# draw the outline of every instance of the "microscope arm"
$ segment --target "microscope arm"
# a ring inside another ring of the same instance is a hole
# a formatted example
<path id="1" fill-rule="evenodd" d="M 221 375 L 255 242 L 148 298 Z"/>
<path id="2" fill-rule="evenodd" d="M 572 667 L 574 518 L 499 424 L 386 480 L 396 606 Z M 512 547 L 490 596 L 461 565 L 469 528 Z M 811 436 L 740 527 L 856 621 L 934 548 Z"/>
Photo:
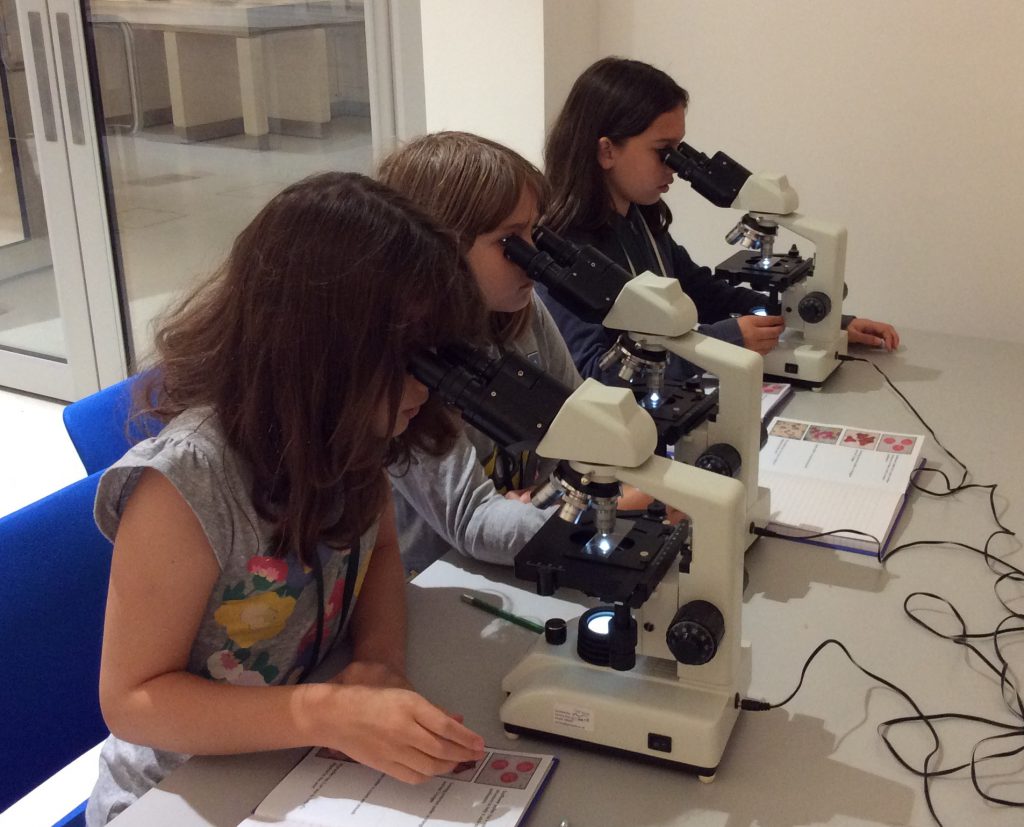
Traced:
<path id="1" fill-rule="evenodd" d="M 759 453 L 761 445 L 760 412 L 761 406 L 763 361 L 760 355 L 752 351 L 737 347 L 694 331 L 684 337 L 669 337 L 655 336 L 645 337 L 649 344 L 660 344 L 674 354 L 715 374 L 719 379 L 718 391 L 719 403 L 717 416 L 708 425 L 708 444 L 729 444 L 739 452 L 741 463 L 735 476 L 745 488 L 747 508 L 753 510 L 764 495 L 758 486 Z"/>
<path id="2" fill-rule="evenodd" d="M 815 247 L 814 276 L 793 286 L 786 292 L 783 310 L 787 329 L 803 331 L 804 339 L 811 344 L 828 347 L 833 346 L 840 335 L 843 303 L 845 296 L 845 270 L 847 231 L 843 226 L 810 218 L 799 213 L 769 217 L 779 225 L 812 242 Z M 828 311 L 821 320 L 815 321 L 816 316 L 800 310 L 801 302 L 811 302 L 812 308 L 827 306 Z M 823 304 L 820 297 L 813 294 L 821 294 L 828 298 Z"/>
<path id="3" fill-rule="evenodd" d="M 719 414 L 709 426 L 709 442 L 730 444 L 739 452 L 741 461 L 738 477 L 746 489 L 748 508 L 753 509 L 760 496 L 757 479 L 760 444 L 760 409 L 763 363 L 762 357 L 754 352 L 701 334 L 692 329 L 697 321 L 697 311 L 692 301 L 682 291 L 678 281 L 645 273 L 633 279 L 624 287 L 606 320 L 606 326 L 629 331 L 633 339 L 649 346 L 659 346 L 719 377 Z"/>
<path id="4" fill-rule="evenodd" d="M 680 678 L 692 677 L 708 683 L 728 686 L 734 683 L 739 672 L 741 629 L 743 552 L 749 543 L 744 487 L 739 481 L 654 455 L 637 468 L 616 468 L 614 474 L 621 482 L 635 486 L 686 514 L 692 525 L 691 545 L 695 551 L 686 572 L 669 571 L 641 610 L 638 625 L 641 630 L 638 648 L 640 654 L 672 660 L 677 660 L 667 647 L 664 634 L 679 608 L 694 600 L 709 601 L 720 610 L 724 619 L 724 633 L 716 656 L 708 663 L 692 666 L 677 662 L 677 673 Z"/>

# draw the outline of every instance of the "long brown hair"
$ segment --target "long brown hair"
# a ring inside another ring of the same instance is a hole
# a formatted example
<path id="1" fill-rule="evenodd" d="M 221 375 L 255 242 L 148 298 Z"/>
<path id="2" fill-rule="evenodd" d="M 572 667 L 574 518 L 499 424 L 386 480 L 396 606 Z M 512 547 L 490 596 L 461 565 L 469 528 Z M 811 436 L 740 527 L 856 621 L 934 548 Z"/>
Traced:
<path id="1" fill-rule="evenodd" d="M 612 199 L 597 157 L 599 139 L 605 137 L 618 144 L 645 131 L 657 117 L 689 102 L 689 94 L 663 71 L 643 62 L 615 57 L 606 57 L 594 63 L 577 78 L 560 113 L 553 124 L 545 145 L 545 171 L 552 190 L 549 207 L 542 221 L 557 233 L 569 228 L 596 231 L 606 225 L 613 213 Z M 656 204 L 638 206 L 652 231 L 663 232 L 672 220 L 665 202 L 659 200 Z"/>
<path id="2" fill-rule="evenodd" d="M 190 407 L 212 406 L 230 443 L 252 471 L 252 499 L 259 513 L 276 524 L 276 554 L 295 553 L 308 563 L 318 540 L 341 545 L 366 530 L 382 509 L 389 488 L 382 468 L 424 445 L 443 451 L 454 437 L 454 426 L 439 405 L 426 405 L 400 439 L 381 438 L 373 428 L 383 404 L 391 430 L 396 420 L 409 356 L 416 351 L 453 338 L 478 338 L 483 303 L 472 279 L 465 269 L 453 237 L 399 194 L 363 175 L 329 172 L 300 181 L 273 198 L 237 238 L 222 269 L 174 309 L 156 336 L 156 369 L 136 388 L 136 408 L 166 421 Z"/>
<path id="3" fill-rule="evenodd" d="M 528 189 L 537 197 L 539 211 L 543 211 L 548 191 L 547 181 L 536 167 L 512 149 L 491 140 L 466 132 L 446 131 L 419 137 L 386 157 L 377 170 L 379 179 L 409 198 L 456 235 L 461 253 L 466 254 L 478 236 L 493 231 L 514 211 L 524 191 Z M 491 339 L 499 344 L 516 339 L 528 325 L 532 311 L 530 305 L 514 313 L 488 312 L 487 326 Z"/>

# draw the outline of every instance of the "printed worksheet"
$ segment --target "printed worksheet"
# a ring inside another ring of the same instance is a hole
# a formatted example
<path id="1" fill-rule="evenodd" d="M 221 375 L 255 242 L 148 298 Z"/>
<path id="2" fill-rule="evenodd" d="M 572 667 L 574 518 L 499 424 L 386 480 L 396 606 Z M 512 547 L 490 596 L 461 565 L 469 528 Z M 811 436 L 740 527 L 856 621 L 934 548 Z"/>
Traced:
<path id="1" fill-rule="evenodd" d="M 482 761 L 461 763 L 452 773 L 417 785 L 403 783 L 332 750 L 321 748 L 311 750 L 260 804 L 251 817 L 238 827 L 265 827 L 269 824 L 299 827 L 441 827 L 513 827 L 519 825 L 558 762 L 554 756 L 516 752 L 488 748 Z"/>
<path id="2" fill-rule="evenodd" d="M 792 385 L 788 383 L 772 382 L 765 382 L 762 384 L 761 407 L 761 419 L 765 420 L 779 407 L 792 391 Z"/>

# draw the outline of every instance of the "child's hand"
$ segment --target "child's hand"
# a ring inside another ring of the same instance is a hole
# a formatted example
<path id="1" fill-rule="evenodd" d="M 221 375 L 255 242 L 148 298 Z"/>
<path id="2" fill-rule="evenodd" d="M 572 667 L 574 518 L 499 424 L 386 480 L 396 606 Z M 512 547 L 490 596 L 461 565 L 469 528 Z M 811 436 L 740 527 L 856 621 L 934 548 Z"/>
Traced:
<path id="1" fill-rule="evenodd" d="M 531 502 L 532 494 L 532 489 L 526 489 L 510 490 L 504 494 L 504 497 L 511 500 L 528 504 Z"/>
<path id="2" fill-rule="evenodd" d="M 785 327 L 784 319 L 780 316 L 745 315 L 738 318 L 737 320 L 743 340 L 743 346 L 762 355 L 768 354 L 778 343 L 779 338 Z"/>
<path id="3" fill-rule="evenodd" d="M 891 324 L 855 317 L 849 324 L 847 328 L 848 342 L 852 344 L 861 344 L 876 347 L 883 347 L 888 351 L 892 351 L 898 348 L 900 341 L 899 334 Z"/>
<path id="4" fill-rule="evenodd" d="M 408 783 L 421 783 L 434 776 L 449 772 L 460 762 L 480 760 L 484 754 L 484 739 L 421 696 L 409 690 L 351 685 L 337 688 L 315 714 L 319 725 L 318 743 L 343 752 L 354 760 Z"/>

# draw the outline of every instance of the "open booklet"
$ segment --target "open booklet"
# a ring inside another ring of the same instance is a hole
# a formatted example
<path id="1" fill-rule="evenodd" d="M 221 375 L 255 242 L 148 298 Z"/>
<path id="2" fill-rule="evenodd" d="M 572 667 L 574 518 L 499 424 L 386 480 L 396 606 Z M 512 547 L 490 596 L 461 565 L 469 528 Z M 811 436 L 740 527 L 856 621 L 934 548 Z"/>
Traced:
<path id="1" fill-rule="evenodd" d="M 337 752 L 323 748 L 313 748 L 238 827 L 264 827 L 268 825 L 293 825 L 297 827 L 405 827 L 452 827 L 470 825 L 474 827 L 513 827 L 522 823 L 529 808 L 544 787 L 558 760 L 553 756 L 487 748 L 483 760 L 461 764 L 453 772 L 417 785 L 407 784 L 351 760 Z"/>
<path id="2" fill-rule="evenodd" d="M 776 417 L 768 427 L 768 440 L 760 453 L 759 483 L 771 489 L 771 508 L 769 529 L 807 543 L 874 555 L 880 548 L 871 538 L 848 532 L 805 540 L 802 535 L 846 529 L 852 529 L 878 539 L 884 552 L 905 505 L 907 491 L 913 474 L 924 462 L 921 454 L 924 438 L 919 435 L 898 434 L 872 429 L 823 424 Z"/>
<path id="3" fill-rule="evenodd" d="M 768 420 L 769 417 L 777 410 L 792 391 L 792 385 L 788 383 L 774 382 L 764 382 L 762 385 L 761 408 L 761 418 L 763 422 Z"/>
<path id="4" fill-rule="evenodd" d="M 771 415 L 777 411 L 792 392 L 793 387 L 790 383 L 771 381 L 762 382 L 761 404 L 760 411 L 762 422 L 767 422 Z M 702 390 L 706 393 L 710 393 L 718 388 L 718 379 L 712 374 L 705 373 L 700 377 Z"/>

